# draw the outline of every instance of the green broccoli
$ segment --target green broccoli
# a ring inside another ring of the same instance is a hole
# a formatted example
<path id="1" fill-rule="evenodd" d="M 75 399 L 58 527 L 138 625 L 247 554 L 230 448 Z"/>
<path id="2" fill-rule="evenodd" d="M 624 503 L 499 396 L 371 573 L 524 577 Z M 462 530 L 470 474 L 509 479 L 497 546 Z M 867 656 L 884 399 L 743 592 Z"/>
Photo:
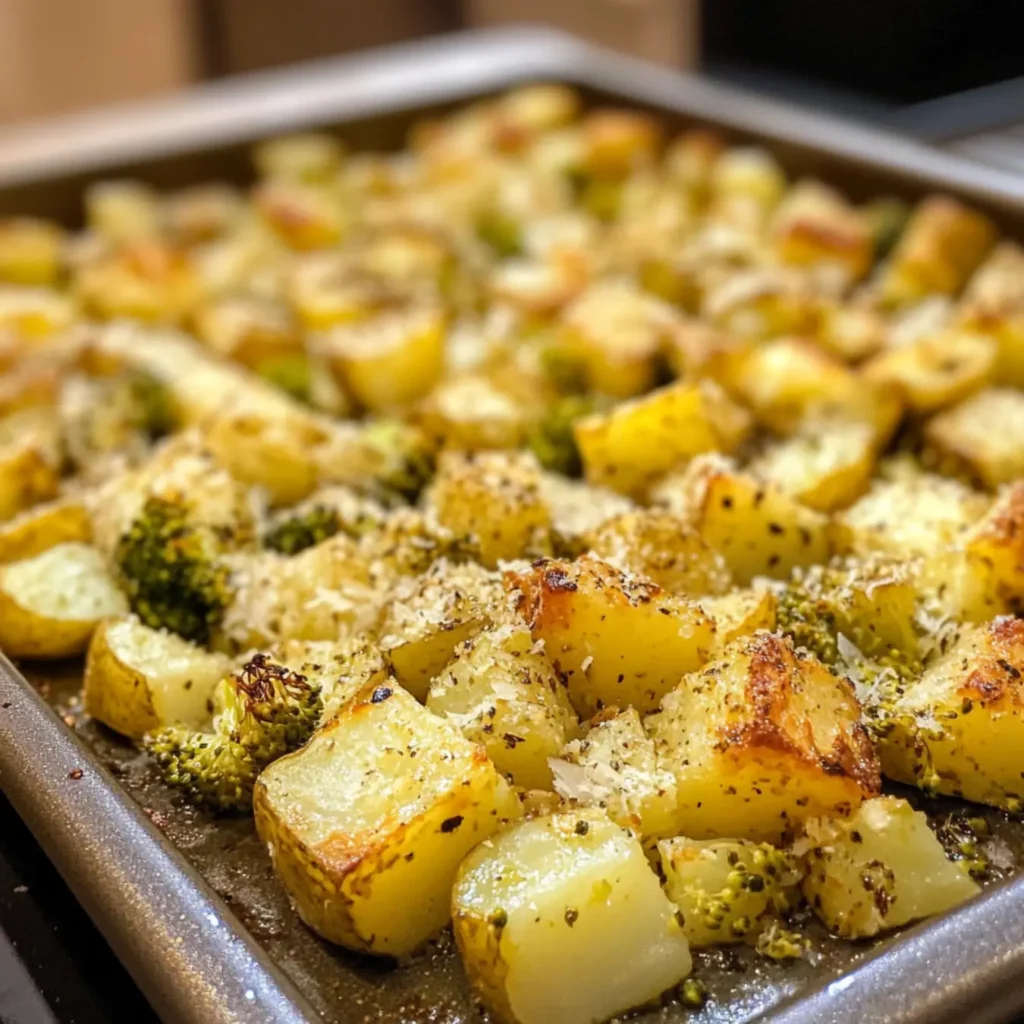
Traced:
<path id="1" fill-rule="evenodd" d="M 256 372 L 267 381 L 285 392 L 298 401 L 307 404 L 311 401 L 312 381 L 312 371 L 308 356 L 304 353 L 294 353 L 267 358 L 260 362 L 256 368 Z"/>
<path id="2" fill-rule="evenodd" d="M 187 505 L 154 496 L 148 499 L 139 514 L 117 544 L 114 559 L 123 581 L 132 609 L 147 626 L 166 629 L 196 643 L 208 644 L 212 629 L 218 625 L 231 598 L 228 569 L 219 559 L 219 544 L 213 532 L 190 525 Z"/>
<path id="3" fill-rule="evenodd" d="M 167 386 L 151 375 L 140 371 L 131 375 L 128 382 L 130 400 L 136 412 L 139 427 L 154 441 L 171 433 L 177 425 L 173 396 Z"/>
<path id="4" fill-rule="evenodd" d="M 527 445 L 543 467 L 570 476 L 579 476 L 582 470 L 579 452 L 576 445 L 573 427 L 577 420 L 595 411 L 596 407 L 594 399 L 581 396 L 568 396 L 555 401 L 531 431 L 527 439 Z"/>
<path id="5" fill-rule="evenodd" d="M 304 511 L 297 512 L 279 521 L 264 534 L 264 546 L 287 555 L 294 555 L 323 541 L 337 534 L 343 525 L 338 510 L 325 505 L 315 504 Z"/>
<path id="6" fill-rule="evenodd" d="M 414 502 L 434 474 L 434 458 L 422 432 L 398 420 L 378 420 L 367 423 L 363 431 L 363 440 L 375 454 L 379 456 L 380 463 L 376 473 L 376 489 L 382 499 L 395 498 L 410 502 Z"/>
<path id="7" fill-rule="evenodd" d="M 263 654 L 256 654 L 248 663 L 220 683 L 215 697 L 221 709 L 214 719 L 212 732 L 198 732 L 174 725 L 146 738 L 145 744 L 162 771 L 167 784 L 182 791 L 189 802 L 218 813 L 247 812 L 251 807 L 253 787 L 260 771 L 281 756 L 302 746 L 309 739 L 323 711 L 320 687 Z"/>
<path id="8" fill-rule="evenodd" d="M 521 254 L 523 250 L 523 235 L 521 226 L 515 217 L 497 207 L 493 207 L 483 211 L 477 219 L 476 232 L 481 241 L 490 247 L 499 258 L 510 258 Z"/>
<path id="9" fill-rule="evenodd" d="M 837 640 L 838 631 L 834 612 L 822 595 L 809 585 L 807 579 L 796 579 L 788 584 L 779 596 L 777 604 L 777 627 L 779 631 L 790 637 L 795 647 L 808 649 L 826 666 L 834 666 L 839 656 Z"/>

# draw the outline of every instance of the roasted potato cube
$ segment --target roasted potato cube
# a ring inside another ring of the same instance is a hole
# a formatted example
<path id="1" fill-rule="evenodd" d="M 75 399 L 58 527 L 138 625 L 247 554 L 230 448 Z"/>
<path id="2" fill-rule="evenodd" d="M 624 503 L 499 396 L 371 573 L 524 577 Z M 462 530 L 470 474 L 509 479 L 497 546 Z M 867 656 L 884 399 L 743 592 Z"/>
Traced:
<path id="1" fill-rule="evenodd" d="M 231 649 L 242 650 L 287 640 L 334 640 L 370 629 L 375 624 L 381 603 L 380 595 L 371 583 L 369 570 L 355 541 L 341 533 L 288 558 L 273 552 L 236 555 L 231 562 L 234 599 L 226 611 L 222 625 L 223 640 Z"/>
<path id="2" fill-rule="evenodd" d="M 917 555 L 926 555 L 946 549 L 953 540 L 984 514 L 989 500 L 961 484 L 932 474 L 914 472 L 892 479 L 876 479 L 866 495 L 837 516 L 835 533 L 839 550 L 860 555 L 879 553 L 903 559 Z"/>
<path id="3" fill-rule="evenodd" d="M 713 642 L 713 625 L 696 604 L 664 592 L 660 587 L 587 555 L 574 562 L 540 560 L 527 570 L 505 572 L 505 584 L 531 628 L 534 638 L 544 642 L 544 651 L 565 680 L 574 707 L 587 718 L 605 706 L 635 707 L 642 712 L 652 710 L 684 673 L 698 667 L 707 656 Z"/>
<path id="4" fill-rule="evenodd" d="M 252 195 L 253 204 L 263 221 L 285 245 L 301 252 L 326 248 L 338 244 L 348 230 L 348 220 L 339 195 L 330 188 L 322 184 L 280 178 L 264 181 L 254 189 Z"/>
<path id="5" fill-rule="evenodd" d="M 992 339 L 979 334 L 957 331 L 923 338 L 910 344 L 890 349 L 876 356 L 866 364 L 863 371 L 865 379 L 898 392 L 904 402 L 914 411 L 927 414 L 959 401 L 991 382 L 997 358 L 997 345 Z"/>
<path id="6" fill-rule="evenodd" d="M 858 363 L 875 354 L 884 347 L 888 337 L 888 325 L 882 312 L 867 305 L 860 306 L 844 301 L 826 299 L 822 302 L 815 340 L 831 354 L 848 363 Z"/>
<path id="7" fill-rule="evenodd" d="M 1024 689 L 1020 680 L 1024 664 L 1024 621 L 999 617 L 988 624 L 966 629 L 953 646 L 927 669 L 919 681 L 910 685 L 887 711 L 891 729 L 878 746 L 884 772 L 889 777 L 936 792 L 1014 810 L 1020 809 L 1024 795 Z"/>
<path id="8" fill-rule="evenodd" d="M 729 149 L 716 160 L 711 175 L 711 197 L 708 215 L 710 220 L 753 230 L 761 229 L 785 192 L 786 186 L 785 174 L 773 156 L 767 151 L 758 147 L 734 147 Z"/>
<path id="9" fill-rule="evenodd" d="M 695 318 L 681 322 L 669 339 L 667 357 L 669 365 L 677 377 L 693 379 L 709 378 L 722 386 L 731 397 L 739 394 L 737 381 L 745 359 L 758 345 L 757 339 L 744 337 L 715 327 Z"/>
<path id="10" fill-rule="evenodd" d="M 821 301 L 808 276 L 794 268 L 757 266 L 748 268 L 732 269 L 710 281 L 702 297 L 701 310 L 703 317 L 719 330 L 747 339 L 771 339 L 786 335 L 805 335 L 813 333 L 818 321 Z"/>
<path id="11" fill-rule="evenodd" d="M 675 316 L 671 308 L 624 281 L 610 280 L 593 285 L 569 306 L 562 315 L 559 344 L 568 357 L 578 361 L 589 390 L 620 398 L 638 395 L 650 390 L 655 381 L 656 362 L 673 328 Z"/>
<path id="12" fill-rule="evenodd" d="M 215 298 L 199 306 L 192 317 L 196 334 L 203 343 L 219 355 L 239 362 L 257 371 L 275 359 L 304 353 L 301 335 L 287 307 L 273 300 L 251 295 L 228 295 Z"/>
<path id="13" fill-rule="evenodd" d="M 833 189 L 817 181 L 808 180 L 797 183 L 784 197 L 772 216 L 770 231 L 774 248 L 783 262 L 800 266 L 811 266 L 831 273 L 837 271 L 844 283 L 858 280 L 867 273 L 873 260 L 874 246 L 868 225 L 862 214 Z"/>
<path id="14" fill-rule="evenodd" d="M 499 149 L 519 149 L 523 141 L 529 142 L 538 134 L 562 127 L 575 120 L 581 107 L 580 97 L 574 88 L 554 83 L 536 83 L 512 89 L 498 100 L 494 110 Z"/>
<path id="15" fill-rule="evenodd" d="M 890 306 L 905 306 L 934 293 L 955 295 L 989 251 L 996 238 L 996 231 L 989 219 L 946 196 L 930 196 L 919 204 L 881 272 L 879 284 L 883 300 Z"/>
<path id="16" fill-rule="evenodd" d="M 1024 394 L 1012 388 L 991 387 L 983 390 L 933 417 L 925 426 L 924 433 L 928 454 L 938 467 L 945 472 L 968 476 L 983 486 L 993 490 L 1024 475 Z"/>
<path id="17" fill-rule="evenodd" d="M 984 516 L 958 537 L 955 546 L 936 553 L 931 575 L 925 579 L 937 588 L 946 583 L 938 602 L 958 618 L 976 622 L 983 622 L 999 614 L 1018 611 L 1024 602 L 1024 480 L 1005 489 Z"/>
<path id="18" fill-rule="evenodd" d="M 307 132 L 269 139 L 256 146 L 253 153 L 253 160 L 259 174 L 265 178 L 312 182 L 327 181 L 339 171 L 344 153 L 344 147 L 340 139 L 323 132 Z"/>
<path id="19" fill-rule="evenodd" d="M 819 421 L 835 420 L 863 422 L 872 426 L 879 444 L 885 444 L 895 428 L 902 412 L 899 398 L 891 384 L 870 381 L 811 343 L 797 339 L 782 339 L 759 346 L 743 363 L 734 383 L 740 397 L 764 426 L 782 435 L 792 434 Z"/>
<path id="20" fill-rule="evenodd" d="M 423 576 L 402 578 L 397 582 L 384 606 L 379 631 L 379 644 L 387 654 L 399 682 L 418 699 L 425 700 L 432 679 L 441 673 L 453 658 L 456 647 L 502 616 L 506 603 L 499 577 L 474 563 L 458 565 L 441 559 Z"/>
<path id="21" fill-rule="evenodd" d="M 330 449 L 334 430 L 330 423 L 306 410 L 287 402 L 283 396 L 274 395 L 267 401 L 226 401 L 223 408 L 205 419 L 199 428 L 206 446 L 218 461 L 241 483 L 263 487 L 273 505 L 289 505 L 306 498 L 320 482 L 321 452 Z M 341 423 L 339 433 L 346 426 Z"/>
<path id="22" fill-rule="evenodd" d="M 52 547 L 33 557 L 0 566 L 0 649 L 12 658 L 62 658 L 84 653 L 94 631 L 103 619 L 128 614 L 127 601 L 111 577 L 99 552 L 82 543 L 64 543 Z"/>
<path id="23" fill-rule="evenodd" d="M 657 763 L 653 741 L 646 734 L 639 714 L 633 707 L 623 712 L 610 708 L 595 717 L 585 736 L 568 744 L 559 759 L 551 761 L 555 791 L 571 806 L 604 808 L 613 820 L 643 837 L 673 834 L 677 827 L 675 779 L 671 772 Z"/>
<path id="24" fill-rule="evenodd" d="M 800 433 L 774 444 L 751 463 L 752 472 L 776 485 L 784 492 L 811 508 L 823 512 L 831 512 L 849 506 L 868 489 L 875 462 L 876 447 L 874 430 L 866 423 L 828 422 L 809 426 Z"/>
<path id="25" fill-rule="evenodd" d="M 702 671 L 687 675 L 645 722 L 661 763 L 671 768 L 676 777 L 679 829 L 692 838 L 733 837 L 775 842 L 805 818 L 847 810 L 880 791 L 879 763 L 860 719 L 862 712 L 847 681 L 835 677 L 812 655 L 795 653 L 789 640 L 764 632 L 737 640 Z"/>
<path id="26" fill-rule="evenodd" d="M 620 404 L 607 413 L 592 415 L 576 422 L 574 432 L 588 482 L 609 487 L 626 494 L 642 493 L 651 483 L 671 469 L 700 454 L 714 451 L 733 452 L 751 429 L 751 420 L 746 411 L 731 401 L 716 383 L 705 381 L 674 384 L 632 401 Z"/>
<path id="27" fill-rule="evenodd" d="M 456 647 L 454 660 L 433 680 L 426 702 L 428 708 L 455 724 L 467 738 L 482 745 L 499 771 L 508 776 L 515 785 L 529 789 L 552 789 L 552 772 L 547 759 L 558 756 L 562 748 L 577 732 L 578 722 L 560 679 L 544 655 L 534 649 L 533 637 L 525 626 L 505 624 L 487 629 Z"/>
<path id="28" fill-rule="evenodd" d="M 63 236 L 61 229 L 55 224 L 45 221 L 19 217 L 0 221 L 0 280 L 22 285 L 54 285 L 61 271 Z"/>
<path id="29" fill-rule="evenodd" d="M 541 487 L 542 495 L 551 512 L 554 548 L 557 553 L 564 556 L 575 556 L 587 550 L 587 535 L 609 519 L 634 509 L 633 503 L 628 499 L 610 490 L 567 478 L 558 473 L 549 472 L 542 474 Z"/>
<path id="30" fill-rule="evenodd" d="M 0 524 L 37 503 L 55 497 L 59 486 L 59 434 L 55 419 L 51 411 L 35 408 L 22 410 L 0 419 Z"/>
<path id="31" fill-rule="evenodd" d="M 635 169 L 653 161 L 662 143 L 662 131 L 657 121 L 648 114 L 624 109 L 603 109 L 590 112 L 580 125 L 583 139 L 583 168 L 587 174 L 597 177 L 623 178 Z"/>
<path id="32" fill-rule="evenodd" d="M 715 624 L 715 652 L 719 651 L 736 638 L 750 635 L 761 630 L 774 631 L 777 623 L 777 599 L 772 590 L 765 586 L 732 590 L 724 595 L 701 598 L 700 605 Z"/>
<path id="33" fill-rule="evenodd" d="M 67 498 L 32 507 L 0 525 L 0 563 L 19 561 L 32 557 L 58 544 L 73 542 L 88 544 L 92 537 L 91 520 L 82 501 L 72 498 Z"/>
<path id="34" fill-rule="evenodd" d="M 362 406 L 374 412 L 384 412 L 401 408 L 429 393 L 443 373 L 446 324 L 443 311 L 431 306 L 420 307 L 386 313 L 365 322 L 340 325 L 333 328 L 322 338 L 322 350 L 338 380 Z"/>
<path id="35" fill-rule="evenodd" d="M 787 577 L 794 567 L 810 565 L 827 561 L 830 551 L 829 523 L 825 516 L 801 504 L 773 484 L 736 469 L 728 460 L 713 457 L 694 460 L 683 475 L 666 480 L 655 493 L 656 498 L 688 516 L 707 545 L 722 555 L 738 584 L 746 585 L 757 576 Z"/>
<path id="36" fill-rule="evenodd" d="M 961 304 L 958 321 L 963 328 L 993 337 L 997 341 L 998 349 L 994 378 L 999 384 L 1015 387 L 1024 387 L 1024 276 L 1024 249 L 1014 242 L 1001 242 L 992 252 L 971 278 Z"/>
<path id="37" fill-rule="evenodd" d="M 814 911 L 835 934 L 848 939 L 867 938 L 918 919 L 947 911 L 980 891 L 962 867 L 949 861 L 923 813 L 915 810 L 905 800 L 882 796 L 864 802 L 850 817 L 831 817 L 806 822 L 807 843 L 811 844 L 803 890 Z"/>
<path id="38" fill-rule="evenodd" d="M 0 284 L 0 327 L 11 331 L 17 338 L 32 342 L 49 339 L 71 326 L 78 312 L 74 299 L 69 295 L 49 288 L 8 285 Z"/>
<path id="39" fill-rule="evenodd" d="M 427 494 L 427 503 L 441 525 L 457 536 L 467 537 L 477 545 L 484 565 L 495 569 L 500 561 L 544 552 L 548 547 L 551 521 L 550 512 L 541 493 L 540 469 L 531 454 L 496 451 L 475 453 L 445 452 L 439 457 L 436 476 Z"/>
<path id="40" fill-rule="evenodd" d="M 81 267 L 73 278 L 73 291 L 87 312 L 100 319 L 127 317 L 152 323 L 179 323 L 190 313 L 201 297 L 202 287 L 194 260 L 189 253 L 161 240 L 147 239 L 123 246 Z"/>
<path id="41" fill-rule="evenodd" d="M 470 850 L 520 813 L 518 800 L 480 748 L 464 739 L 456 728 L 422 707 L 399 686 L 369 685 L 339 710 L 300 751 L 277 760 L 260 775 L 253 795 L 257 831 L 270 850 L 272 861 L 301 918 L 323 937 L 357 951 L 394 956 L 411 953 L 444 926 L 450 917 L 452 884 L 459 864 Z"/>
<path id="42" fill-rule="evenodd" d="M 752 940 L 783 912 L 797 904 L 796 888 L 802 873 L 795 857 L 770 845 L 738 840 L 695 840 L 682 837 L 661 840 L 657 846 L 666 892 L 682 913 L 684 933 L 693 949 Z"/>
<path id="43" fill-rule="evenodd" d="M 171 633 L 151 629 L 133 617 L 104 621 L 94 633 L 87 653 L 84 681 L 84 702 L 86 713 L 122 734 L 138 740 L 148 732 L 167 725 L 180 724 L 200 728 L 211 718 L 214 688 L 230 669 L 229 659 L 221 654 L 209 652 Z"/>
<path id="44" fill-rule="evenodd" d="M 670 593 L 702 597 L 706 595 L 725 593 L 730 588 L 731 576 L 720 554 L 711 550 L 685 519 L 671 512 L 654 508 L 626 512 L 612 517 L 584 535 L 582 543 L 590 551 L 604 561 L 651 580 Z"/>
<path id="45" fill-rule="evenodd" d="M 667 148 L 664 161 L 666 171 L 671 180 L 683 186 L 688 195 L 699 205 L 703 205 L 708 198 L 714 166 L 726 151 L 725 140 L 716 132 L 700 128 L 692 128 L 681 133 Z"/>
<path id="46" fill-rule="evenodd" d="M 157 195 L 151 188 L 141 182 L 126 179 L 102 181 L 91 186 L 85 193 L 85 211 L 88 227 L 109 242 L 118 244 L 156 237 L 160 228 L 160 207 Z"/>
<path id="47" fill-rule="evenodd" d="M 501 1024 L 586 1024 L 607 1019 L 657 998 L 689 973 L 692 961 L 673 906 L 663 893 L 638 840 L 597 809 L 533 818 L 517 824 L 476 849 L 459 869 L 451 904 L 455 935 L 473 991 Z"/>
<path id="48" fill-rule="evenodd" d="M 517 400 L 484 375 L 471 374 L 442 381 L 421 403 L 418 409 L 417 421 L 423 429 L 439 446 L 465 450 L 481 450 L 519 447 L 526 434 L 529 420 L 529 411 Z"/>

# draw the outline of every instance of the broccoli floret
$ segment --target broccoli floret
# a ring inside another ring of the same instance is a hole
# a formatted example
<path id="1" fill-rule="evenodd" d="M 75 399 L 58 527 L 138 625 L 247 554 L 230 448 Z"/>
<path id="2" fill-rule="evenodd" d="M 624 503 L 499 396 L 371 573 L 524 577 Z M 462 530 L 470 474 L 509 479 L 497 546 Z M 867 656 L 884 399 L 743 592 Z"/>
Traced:
<path id="1" fill-rule="evenodd" d="M 315 504 L 304 511 L 296 513 L 280 521 L 270 528 L 264 536 L 264 546 L 287 555 L 292 555 L 311 547 L 337 534 L 343 525 L 337 510 L 325 505 Z"/>
<path id="2" fill-rule="evenodd" d="M 211 531 L 194 527 L 189 522 L 187 505 L 160 498 L 150 498 L 117 545 L 114 558 L 133 610 L 145 624 L 154 628 L 164 628 L 196 643 L 208 644 L 211 631 L 220 621 L 231 598 L 228 569 L 219 559 L 219 545 Z"/>
<path id="3" fill-rule="evenodd" d="M 508 258 L 522 254 L 523 248 L 522 228 L 516 218 L 498 208 L 491 208 L 481 213 L 477 220 L 476 229 L 478 237 L 493 250 L 499 258 Z"/>
<path id="4" fill-rule="evenodd" d="M 190 803 L 218 813 L 246 812 L 251 809 L 253 787 L 259 772 L 279 757 L 302 746 L 309 739 L 322 713 L 321 689 L 305 677 L 273 661 L 265 654 L 256 654 L 244 667 L 221 682 L 216 693 L 221 710 L 214 719 L 212 731 L 198 732 L 174 725 L 146 738 L 145 745 L 161 769 L 166 783 L 182 792 Z"/>
<path id="5" fill-rule="evenodd" d="M 251 808 L 253 787 L 259 771 L 247 750 L 240 744 L 218 733 L 194 731 L 181 726 L 170 726 L 146 738 L 145 745 L 158 764 L 168 785 L 183 792 L 190 803 L 218 813 L 245 812 Z"/>
<path id="6" fill-rule="evenodd" d="M 256 371 L 259 375 L 300 402 L 307 404 L 311 401 L 312 381 L 312 372 L 308 357 L 303 352 L 293 354 L 281 355 L 265 359 L 258 364 Z"/>
<path id="7" fill-rule="evenodd" d="M 578 476 L 583 471 L 572 425 L 579 419 L 595 411 L 595 401 L 591 398 L 580 396 L 569 396 L 555 401 L 531 431 L 527 441 L 528 447 L 536 456 L 542 466 L 568 476 Z"/>
<path id="8" fill-rule="evenodd" d="M 396 420 L 379 420 L 367 424 L 363 434 L 364 441 L 380 455 L 380 465 L 375 477 L 379 496 L 384 499 L 396 497 L 404 501 L 414 502 L 434 474 L 434 459 L 422 431 Z"/>
<path id="9" fill-rule="evenodd" d="M 133 373 L 128 384 L 131 401 L 137 412 L 139 426 L 153 440 L 166 436 L 174 430 L 177 424 L 173 397 L 166 385 L 151 375 L 142 372 Z"/>
<path id="10" fill-rule="evenodd" d="M 802 647 L 808 650 L 827 666 L 833 666 L 838 659 L 837 628 L 834 614 L 822 596 L 807 585 L 806 580 L 793 580 L 780 594 L 777 605 L 777 629 L 791 638 L 795 647 Z"/>

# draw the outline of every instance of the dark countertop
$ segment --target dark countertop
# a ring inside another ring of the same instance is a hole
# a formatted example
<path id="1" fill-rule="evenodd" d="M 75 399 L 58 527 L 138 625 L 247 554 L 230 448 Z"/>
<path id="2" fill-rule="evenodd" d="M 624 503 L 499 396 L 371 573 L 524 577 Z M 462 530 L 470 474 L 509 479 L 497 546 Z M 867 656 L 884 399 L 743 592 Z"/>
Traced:
<path id="1" fill-rule="evenodd" d="M 124 1024 L 148 1024 L 157 1020 L 155 1014 L 4 797 L 0 793 L 0 1024 Z"/>

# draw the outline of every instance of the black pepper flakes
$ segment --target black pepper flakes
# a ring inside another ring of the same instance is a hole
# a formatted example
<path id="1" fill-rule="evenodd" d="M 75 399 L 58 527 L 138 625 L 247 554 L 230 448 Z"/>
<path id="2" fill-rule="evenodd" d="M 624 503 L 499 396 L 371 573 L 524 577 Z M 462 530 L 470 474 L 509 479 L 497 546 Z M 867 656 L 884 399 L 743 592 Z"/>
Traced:
<path id="1" fill-rule="evenodd" d="M 371 696 L 371 703 L 376 704 L 382 703 L 388 699 L 394 694 L 391 688 L 386 686 L 378 686 L 373 692 Z"/>
<path id="2" fill-rule="evenodd" d="M 440 827 L 440 831 L 445 834 L 449 834 L 455 831 L 460 827 L 464 820 L 463 815 L 455 815 L 443 821 Z"/>

